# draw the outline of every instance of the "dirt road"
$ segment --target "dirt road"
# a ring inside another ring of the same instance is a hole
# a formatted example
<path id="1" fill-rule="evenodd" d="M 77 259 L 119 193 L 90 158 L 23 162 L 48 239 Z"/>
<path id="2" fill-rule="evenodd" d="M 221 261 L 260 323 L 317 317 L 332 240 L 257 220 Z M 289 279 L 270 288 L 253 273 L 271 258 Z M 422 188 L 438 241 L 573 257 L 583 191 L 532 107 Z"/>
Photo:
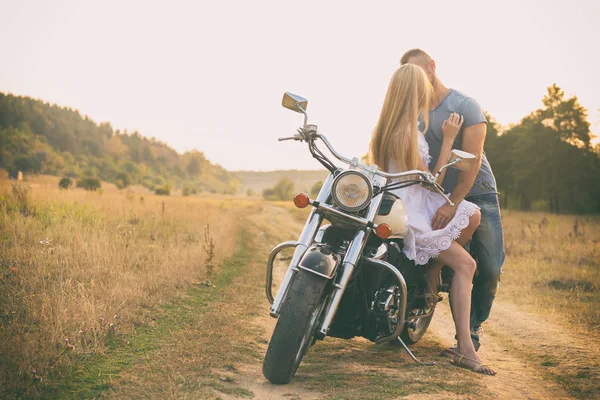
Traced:
<path id="1" fill-rule="evenodd" d="M 430 393 L 408 393 L 402 397 L 414 399 L 439 398 L 564 399 L 572 398 L 563 387 L 549 379 L 543 363 L 536 366 L 537 359 L 550 352 L 572 356 L 571 364 L 580 364 L 585 372 L 585 360 L 598 359 L 598 343 L 592 339 L 575 334 L 543 316 L 525 313 L 506 301 L 499 300 L 495 303 L 493 316 L 486 327 L 481 354 L 483 359 L 497 369 L 498 375 L 494 377 L 484 377 L 451 366 L 447 360 L 437 355 L 439 350 L 454 343 L 454 328 L 448 304 L 446 300 L 440 304 L 426 338 L 414 347 L 415 352 L 425 359 L 434 359 L 438 365 L 431 367 L 417 367 L 411 364 L 401 349 L 391 346 L 383 349 L 363 340 L 344 341 L 329 338 L 310 350 L 327 353 L 325 360 L 317 359 L 308 355 L 291 384 L 283 386 L 271 385 L 263 378 L 260 363 L 246 366 L 241 372 L 240 385 L 253 392 L 257 399 L 280 399 L 361 398 L 361 390 L 345 385 L 338 391 L 327 385 L 327 380 L 319 379 L 319 384 L 309 383 L 316 371 L 323 375 L 331 374 L 331 383 L 336 386 L 337 372 L 345 369 L 340 364 L 340 357 L 345 362 L 348 351 L 355 355 L 347 369 L 354 371 L 348 378 L 355 377 L 356 370 L 369 375 L 393 376 L 410 375 L 421 381 L 438 374 L 451 377 L 452 384 L 447 385 L 449 390 L 435 378 L 431 384 L 438 389 Z M 263 211 L 270 216 L 267 220 L 272 227 L 288 226 L 290 240 L 301 227 L 298 223 L 290 228 L 290 221 L 284 210 L 268 208 Z M 263 315 L 257 317 L 254 322 L 264 332 L 265 338 L 269 337 L 276 321 L 268 316 L 268 307 L 265 301 Z M 276 269 L 281 279 L 285 266 L 279 265 Z M 326 351 L 328 346 L 339 350 L 339 358 L 335 355 L 336 350 Z M 377 391 L 365 388 L 364 394 Z M 378 360 L 375 367 L 372 362 L 374 358 Z M 331 362 L 329 367 L 323 361 Z M 473 387 L 472 393 L 466 388 Z M 265 221 L 257 220 L 258 225 Z M 263 351 L 267 348 L 263 342 Z M 458 386 L 459 390 L 451 390 Z"/>

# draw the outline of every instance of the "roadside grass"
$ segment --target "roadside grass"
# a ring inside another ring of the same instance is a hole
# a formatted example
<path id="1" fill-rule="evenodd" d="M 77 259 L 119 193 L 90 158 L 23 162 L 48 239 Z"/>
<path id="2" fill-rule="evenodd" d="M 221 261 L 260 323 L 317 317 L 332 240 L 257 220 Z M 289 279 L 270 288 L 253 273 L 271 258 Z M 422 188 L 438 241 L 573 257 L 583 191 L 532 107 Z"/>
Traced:
<path id="1" fill-rule="evenodd" d="M 549 344 L 544 352 L 537 348 L 526 346 L 510 332 L 502 332 L 495 330 L 487 331 L 498 340 L 512 353 L 540 372 L 542 376 L 559 384 L 572 396 L 579 399 L 595 399 L 600 397 L 600 384 L 598 380 L 598 359 L 585 360 L 578 352 L 572 353 L 567 349 Z"/>
<path id="2" fill-rule="evenodd" d="M 574 216 L 554 215 L 546 213 L 528 213 L 506 212 L 504 216 L 506 249 L 507 255 L 499 293 L 499 299 L 509 301 L 533 312 L 545 312 L 577 331 L 600 338 L 600 261 L 600 216 Z"/>
<path id="3" fill-rule="evenodd" d="M 152 322 L 150 315 L 153 309 L 179 293 L 194 282 L 218 272 L 219 264 L 234 250 L 241 227 L 237 216 L 261 207 L 254 201 L 217 197 L 161 197 L 146 193 L 141 196 L 134 191 L 119 191 L 107 185 L 102 192 L 92 193 L 81 190 L 59 190 L 54 177 L 40 177 L 13 187 L 14 181 L 0 180 L 0 293 L 0 383 L 0 397 L 13 397 L 24 392 L 34 397 L 39 387 L 53 383 L 73 361 L 92 358 L 109 350 L 112 342 L 122 334 L 128 334 Z M 207 256 L 210 246 L 214 256 Z"/>
<path id="4" fill-rule="evenodd" d="M 210 396 L 212 387 L 218 391 L 250 395 L 245 389 L 226 386 L 212 372 L 212 368 L 229 366 L 241 362 L 250 362 L 256 358 L 255 350 L 243 341 L 236 341 L 233 336 L 222 342 L 223 331 L 205 329 L 215 323 L 211 310 L 220 300 L 227 288 L 246 266 L 249 260 L 248 232 L 242 231 L 238 238 L 239 247 L 231 257 L 223 262 L 219 272 L 211 282 L 206 281 L 198 283 L 180 295 L 151 310 L 149 315 L 153 323 L 136 328 L 133 332 L 116 336 L 110 340 L 106 352 L 89 357 L 74 357 L 71 367 L 60 379 L 54 379 L 46 386 L 41 394 L 42 398 L 75 398 L 79 399 L 105 397 L 118 398 L 145 397 L 161 398 L 174 396 L 181 397 L 184 392 L 200 390 L 198 394 Z M 177 368 L 182 364 L 187 365 L 187 377 L 179 373 L 175 376 L 164 369 Z M 184 337 L 193 342 L 193 346 L 204 351 L 188 354 L 190 347 L 180 342 Z M 184 354 L 178 354 L 177 349 L 184 350 Z M 137 377 L 144 381 L 140 386 Z"/>

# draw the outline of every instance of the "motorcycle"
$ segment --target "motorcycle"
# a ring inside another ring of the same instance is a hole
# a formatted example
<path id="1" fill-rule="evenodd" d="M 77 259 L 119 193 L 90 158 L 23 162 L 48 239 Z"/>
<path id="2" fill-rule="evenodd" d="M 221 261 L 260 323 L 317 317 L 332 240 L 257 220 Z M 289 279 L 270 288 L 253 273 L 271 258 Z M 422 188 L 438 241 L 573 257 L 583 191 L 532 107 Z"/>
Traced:
<path id="1" fill-rule="evenodd" d="M 304 193 L 297 194 L 293 200 L 296 207 L 303 208 L 313 206 L 298 240 L 284 242 L 276 246 L 270 254 L 267 262 L 266 295 L 271 305 L 269 314 L 277 319 L 263 363 L 263 374 L 271 383 L 280 384 L 290 383 L 308 349 L 316 342 L 328 336 L 347 339 L 359 336 L 378 344 L 397 342 L 415 362 L 421 363 L 407 347 L 419 341 L 426 332 L 435 311 L 435 302 L 427 302 L 424 293 L 426 266 L 420 266 L 407 259 L 402 251 L 404 236 L 409 228 L 403 201 L 392 193 L 393 190 L 419 184 L 439 193 L 448 203 L 453 204 L 437 181 L 440 172 L 445 168 L 454 167 L 464 170 L 470 169 L 476 159 L 473 155 L 459 150 L 453 150 L 447 163 L 435 176 L 428 172 L 413 170 L 392 174 L 362 163 L 357 158 L 349 159 L 338 153 L 323 134 L 318 133 L 316 125 L 308 124 L 307 100 L 291 93 L 284 93 L 282 107 L 304 114 L 304 124 L 293 137 L 279 138 L 279 141 L 293 140 L 307 143 L 311 155 L 330 172 L 315 200 Z M 276 296 L 273 296 L 273 270 L 276 257 L 283 249 L 295 249 Z M 339 168 L 317 146 L 318 141 L 322 142 L 332 155 L 348 167 Z M 440 284 L 447 290 L 447 281 Z"/>

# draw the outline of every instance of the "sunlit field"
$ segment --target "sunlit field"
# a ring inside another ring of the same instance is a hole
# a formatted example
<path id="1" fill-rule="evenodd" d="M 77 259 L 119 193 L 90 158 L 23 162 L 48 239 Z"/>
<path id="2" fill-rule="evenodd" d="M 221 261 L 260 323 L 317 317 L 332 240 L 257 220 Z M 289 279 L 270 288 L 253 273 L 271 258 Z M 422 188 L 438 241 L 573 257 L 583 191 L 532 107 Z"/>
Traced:
<path id="1" fill-rule="evenodd" d="M 25 183 L 3 180 L 0 187 L 0 331 L 0 379 L 5 387 L 22 388 L 37 380 L 50 379 L 53 369 L 59 368 L 73 352 L 91 354 L 103 351 L 111 336 L 134 331 L 135 327 L 152 323 L 146 316 L 146 311 L 175 294 L 178 288 L 201 283 L 215 273 L 221 260 L 229 256 L 239 238 L 239 227 L 236 223 L 236 214 L 251 204 L 247 202 L 217 197 L 205 198 L 161 197 L 150 193 L 140 194 L 133 191 L 119 191 L 107 184 L 101 192 L 87 192 L 80 189 L 58 190 L 58 178 L 41 177 Z"/>
<path id="2" fill-rule="evenodd" d="M 0 380 L 7 395 L 34 395 L 37 388 L 62 378 L 61 371 L 72 365 L 76 354 L 78 363 L 85 362 L 85 355 L 102 354 L 110 347 L 113 338 L 135 339 L 138 329 L 154 326 L 153 309 L 181 295 L 186 288 L 210 286 L 219 274 L 221 263 L 236 251 L 244 227 L 240 217 L 252 213 L 257 218 L 268 218 L 261 210 L 266 206 L 290 211 L 290 232 L 278 232 L 279 238 L 295 239 L 300 223 L 308 211 L 295 209 L 290 202 L 263 202 L 257 199 L 204 195 L 186 197 L 176 196 L 157 196 L 142 189 L 120 190 L 106 183 L 100 192 L 87 192 L 80 189 L 58 190 L 58 178 L 41 176 L 24 183 L 6 180 L 0 181 L 0 357 Z M 507 258 L 498 299 L 512 303 L 530 313 L 541 313 L 597 338 L 600 321 L 600 218 L 504 211 Z M 272 241 L 276 229 L 283 230 L 288 228 L 278 224 L 263 240 Z M 256 240 L 263 238 L 256 232 Z"/>

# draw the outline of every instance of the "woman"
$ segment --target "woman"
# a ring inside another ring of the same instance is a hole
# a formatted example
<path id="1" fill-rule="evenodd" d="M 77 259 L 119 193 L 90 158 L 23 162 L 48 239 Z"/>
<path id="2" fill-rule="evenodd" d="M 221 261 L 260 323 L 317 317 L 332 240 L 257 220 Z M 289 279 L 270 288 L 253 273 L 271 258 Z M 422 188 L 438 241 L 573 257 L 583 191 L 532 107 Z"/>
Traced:
<path id="1" fill-rule="evenodd" d="M 471 286 L 476 267 L 475 261 L 463 247 L 479 224 L 480 214 L 477 206 L 465 200 L 456 205 L 457 210 L 454 217 L 444 229 L 432 230 L 432 219 L 437 209 L 445 203 L 444 198 L 420 185 L 415 185 L 394 191 L 404 202 L 407 211 L 409 229 L 404 241 L 404 254 L 421 266 L 433 260 L 427 274 L 427 281 L 430 291 L 427 297 L 437 299 L 438 275 L 443 264 L 454 270 L 450 298 L 457 335 L 457 354 L 452 363 L 476 372 L 488 375 L 496 375 L 492 369 L 484 365 L 476 352 L 470 336 L 469 324 L 471 297 Z M 427 131 L 428 115 L 433 89 L 423 70 L 418 66 L 407 64 L 400 67 L 394 74 L 390 82 L 379 120 L 373 134 L 370 147 L 371 159 L 382 169 L 394 173 L 417 169 L 427 171 L 431 159 L 428 146 L 423 134 L 418 128 L 420 114 L 424 120 L 423 131 Z M 454 141 L 462 125 L 463 118 L 453 113 L 443 125 L 444 139 L 438 162 L 431 173 L 436 174 L 448 158 Z M 439 182 L 443 181 L 445 170 L 439 178 Z"/>

